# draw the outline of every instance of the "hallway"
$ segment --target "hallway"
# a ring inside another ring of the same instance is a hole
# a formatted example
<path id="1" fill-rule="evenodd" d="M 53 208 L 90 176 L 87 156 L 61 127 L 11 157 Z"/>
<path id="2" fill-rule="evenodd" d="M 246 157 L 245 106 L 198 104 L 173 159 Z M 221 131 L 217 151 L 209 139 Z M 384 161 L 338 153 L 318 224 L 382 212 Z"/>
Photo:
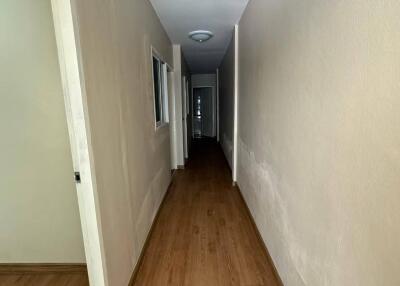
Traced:
<path id="1" fill-rule="evenodd" d="M 0 127 L 2 131 L 0 170 L 0 286 L 278 286 L 393 286 L 400 285 L 400 98 L 400 0 L 359 1 L 167 0 L 53 0 L 47 1 L 5 0 L 0 2 L 0 17 L 3 29 L 0 35 Z"/>
<path id="2" fill-rule="evenodd" d="M 192 156 L 185 170 L 176 171 L 172 183 L 161 207 L 138 271 L 134 285 L 189 285 L 193 286 L 208 285 L 265 285 L 272 286 L 279 285 L 275 277 L 267 255 L 252 223 L 245 205 L 238 190 L 232 186 L 230 171 L 223 154 L 216 142 L 209 140 L 193 141 Z"/>

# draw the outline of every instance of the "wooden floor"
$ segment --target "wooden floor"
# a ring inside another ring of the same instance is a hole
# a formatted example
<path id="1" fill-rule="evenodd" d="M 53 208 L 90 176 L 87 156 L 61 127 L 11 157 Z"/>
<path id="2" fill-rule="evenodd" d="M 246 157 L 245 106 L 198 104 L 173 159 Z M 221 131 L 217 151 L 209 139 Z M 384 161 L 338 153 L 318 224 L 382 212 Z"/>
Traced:
<path id="1" fill-rule="evenodd" d="M 0 286 L 89 286 L 89 283 L 87 273 L 68 273 L 64 272 L 62 273 L 43 273 L 39 274 L 35 273 L 15 274 L 0 274 Z"/>
<path id="2" fill-rule="evenodd" d="M 216 143 L 204 140 L 194 143 L 191 159 L 185 170 L 176 171 L 172 184 L 160 211 L 133 285 L 144 286 L 172 285 L 177 286 L 185 285 L 196 286 L 231 285 L 254 286 L 258 285 L 273 286 L 279 285 L 274 275 L 273 268 L 270 264 L 266 253 L 249 216 L 245 205 L 237 189 L 232 187 L 230 171 L 221 151 Z"/>
<path id="3" fill-rule="evenodd" d="M 217 144 L 212 141 L 205 140 L 194 143 L 192 157 L 185 170 L 176 171 L 170 189 L 161 208 L 142 261 L 133 284 L 139 286 L 212 286 L 222 285 L 249 286 L 278 286 L 272 267 L 269 263 L 267 255 L 248 214 L 246 207 L 237 189 L 232 187 L 230 171 L 222 153 Z M 0 274 L 0 286 L 89 286 L 86 272 L 64 273 L 31 274 Z"/>

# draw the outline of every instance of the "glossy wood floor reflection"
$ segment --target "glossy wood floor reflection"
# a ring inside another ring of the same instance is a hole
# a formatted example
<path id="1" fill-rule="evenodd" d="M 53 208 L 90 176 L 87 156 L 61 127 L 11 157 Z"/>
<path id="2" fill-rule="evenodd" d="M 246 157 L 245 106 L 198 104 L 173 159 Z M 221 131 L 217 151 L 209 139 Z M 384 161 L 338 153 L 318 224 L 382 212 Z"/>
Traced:
<path id="1" fill-rule="evenodd" d="M 211 141 L 202 140 L 194 143 L 192 157 L 188 164 L 187 168 L 176 172 L 170 189 L 160 211 L 133 285 L 144 286 L 172 285 L 177 286 L 186 285 L 191 286 L 235 285 L 252 286 L 260 285 L 271 286 L 279 285 L 274 275 L 273 268 L 268 261 L 268 256 L 264 249 L 250 218 L 245 205 L 237 189 L 232 187 L 230 171 L 221 151 L 217 144 Z"/>

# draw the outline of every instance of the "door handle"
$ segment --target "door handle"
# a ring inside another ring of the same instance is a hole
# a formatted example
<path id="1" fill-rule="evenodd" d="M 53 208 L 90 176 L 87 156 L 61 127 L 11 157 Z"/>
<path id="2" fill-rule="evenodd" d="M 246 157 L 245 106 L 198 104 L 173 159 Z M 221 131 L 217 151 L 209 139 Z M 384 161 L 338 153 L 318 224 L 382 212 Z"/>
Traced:
<path id="1" fill-rule="evenodd" d="M 81 177 L 80 172 L 74 172 L 74 179 L 77 184 L 80 184 L 81 182 Z"/>

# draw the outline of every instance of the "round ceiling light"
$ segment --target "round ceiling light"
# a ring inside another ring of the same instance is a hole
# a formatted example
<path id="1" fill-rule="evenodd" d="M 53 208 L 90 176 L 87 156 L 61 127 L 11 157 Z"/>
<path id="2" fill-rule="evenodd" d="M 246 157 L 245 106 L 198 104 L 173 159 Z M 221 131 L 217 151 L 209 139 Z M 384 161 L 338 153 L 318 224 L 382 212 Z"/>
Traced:
<path id="1" fill-rule="evenodd" d="M 193 31 L 188 34 L 189 38 L 200 43 L 207 41 L 213 37 L 214 35 L 212 32 L 204 30 L 196 30 L 198 31 Z"/>

